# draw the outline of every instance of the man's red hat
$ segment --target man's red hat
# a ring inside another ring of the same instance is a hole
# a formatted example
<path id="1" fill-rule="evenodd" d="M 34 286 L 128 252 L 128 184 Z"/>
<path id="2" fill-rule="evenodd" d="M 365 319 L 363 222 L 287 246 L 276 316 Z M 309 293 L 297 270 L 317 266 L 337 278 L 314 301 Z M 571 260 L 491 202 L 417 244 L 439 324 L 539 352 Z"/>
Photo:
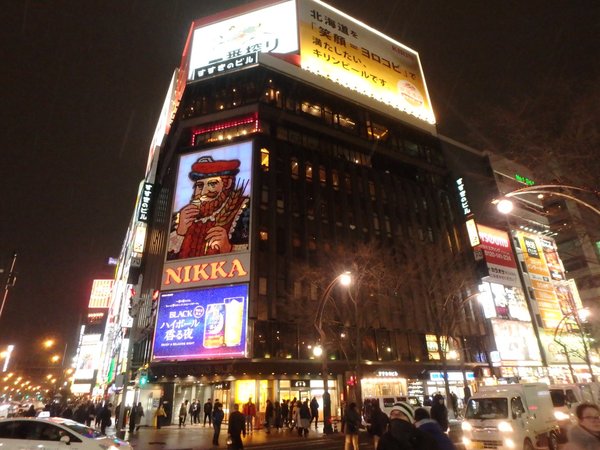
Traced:
<path id="1" fill-rule="evenodd" d="M 219 160 L 215 161 L 211 156 L 203 156 L 196 161 L 192 166 L 192 170 L 189 174 L 189 178 L 193 181 L 218 176 L 236 176 L 239 172 L 240 160 Z"/>

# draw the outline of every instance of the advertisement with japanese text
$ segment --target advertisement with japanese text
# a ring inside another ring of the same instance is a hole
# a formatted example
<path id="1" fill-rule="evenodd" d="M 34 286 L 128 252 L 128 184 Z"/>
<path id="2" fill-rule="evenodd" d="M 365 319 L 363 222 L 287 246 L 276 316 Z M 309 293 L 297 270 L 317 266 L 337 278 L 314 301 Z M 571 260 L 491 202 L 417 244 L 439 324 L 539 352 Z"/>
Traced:
<path id="1" fill-rule="evenodd" d="M 246 341 L 248 285 L 242 284 L 166 293 L 161 293 L 154 338 L 153 360 L 182 360 L 231 358 L 246 357 L 247 353 Z"/>
<path id="2" fill-rule="evenodd" d="M 519 231 L 515 233 L 519 244 L 518 253 L 525 264 L 527 271 L 525 275 L 533 291 L 536 303 L 545 328 L 553 329 L 559 322 L 563 316 L 556 293 L 555 287 L 548 266 L 546 262 L 542 245 L 539 237 L 529 233 Z"/>
<path id="3" fill-rule="evenodd" d="M 171 227 L 163 276 L 162 290 L 169 290 L 248 281 L 249 277 L 251 171 L 252 167 L 252 142 L 245 142 L 183 155 L 180 159 L 173 203 Z"/>
<path id="4" fill-rule="evenodd" d="M 240 13 L 228 18 L 218 17 L 202 20 L 194 24 L 197 28 L 193 30 L 188 72 L 188 81 L 194 81 L 244 68 L 258 63 L 257 53 L 274 53 L 285 54 L 298 51 L 298 40 L 295 1 L 288 1 L 248 12 Z"/>
<path id="5" fill-rule="evenodd" d="M 414 116 L 431 124 L 436 123 L 420 62 L 418 53 L 372 28 L 321 2 L 302 0 L 298 2 L 301 67 Z"/>
<path id="6" fill-rule="evenodd" d="M 514 259 L 509 236 L 506 232 L 479 224 L 477 224 L 477 227 L 482 248 L 484 252 L 486 262 L 489 272 L 488 281 L 510 286 L 521 287 L 516 264 Z"/>

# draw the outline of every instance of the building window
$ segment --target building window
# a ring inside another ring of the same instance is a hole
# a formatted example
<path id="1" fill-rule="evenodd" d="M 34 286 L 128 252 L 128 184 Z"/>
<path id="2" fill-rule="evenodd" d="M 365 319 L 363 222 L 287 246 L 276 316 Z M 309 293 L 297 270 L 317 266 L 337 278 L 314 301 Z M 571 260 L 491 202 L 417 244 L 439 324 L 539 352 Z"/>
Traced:
<path id="1" fill-rule="evenodd" d="M 265 148 L 261 148 L 260 152 L 261 156 L 261 167 L 263 171 L 268 172 L 269 170 L 269 150 Z"/>
<path id="2" fill-rule="evenodd" d="M 262 231 L 259 231 L 259 236 L 261 241 L 267 241 L 268 239 L 268 231 L 264 230 L 260 230 Z"/>
<path id="3" fill-rule="evenodd" d="M 322 185 L 325 185 L 326 181 L 326 170 L 324 166 L 323 165 L 319 165 L 319 180 Z"/>
<path id="4" fill-rule="evenodd" d="M 331 171 L 332 179 L 332 183 L 333 187 L 335 190 L 339 190 L 339 175 L 337 170 L 336 169 L 332 169 Z"/>
<path id="5" fill-rule="evenodd" d="M 313 174 L 312 169 L 312 165 L 310 162 L 306 162 L 305 167 L 305 174 L 306 180 L 312 181 Z"/>
<path id="6" fill-rule="evenodd" d="M 367 126 L 367 133 L 369 138 L 373 140 L 382 141 L 386 141 L 389 136 L 389 132 L 388 128 L 380 124 L 373 122 L 368 121 Z"/>

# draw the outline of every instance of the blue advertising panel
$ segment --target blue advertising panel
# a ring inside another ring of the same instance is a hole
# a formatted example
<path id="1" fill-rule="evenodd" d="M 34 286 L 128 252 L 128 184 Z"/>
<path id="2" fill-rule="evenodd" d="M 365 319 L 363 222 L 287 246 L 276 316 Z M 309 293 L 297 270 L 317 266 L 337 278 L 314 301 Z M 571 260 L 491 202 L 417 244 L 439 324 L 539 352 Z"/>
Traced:
<path id="1" fill-rule="evenodd" d="M 248 285 L 243 284 L 165 293 L 161 294 L 156 324 L 153 348 L 153 360 L 174 360 L 213 359 L 246 357 L 247 351 L 246 341 Z"/>

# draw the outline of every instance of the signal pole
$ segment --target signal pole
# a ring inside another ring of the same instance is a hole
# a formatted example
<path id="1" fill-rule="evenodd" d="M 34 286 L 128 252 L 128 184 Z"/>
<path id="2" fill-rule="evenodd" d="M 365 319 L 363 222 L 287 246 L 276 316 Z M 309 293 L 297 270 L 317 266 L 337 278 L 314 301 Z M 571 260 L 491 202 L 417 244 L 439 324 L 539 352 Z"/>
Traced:
<path id="1" fill-rule="evenodd" d="M 9 289 L 15 285 L 16 281 L 16 274 L 14 270 L 16 264 L 17 254 L 16 250 L 13 255 L 11 266 L 7 278 L 4 290 L 3 299 L 0 305 L 0 318 L 1 320 L 3 310 L 7 300 L 8 296 Z"/>

